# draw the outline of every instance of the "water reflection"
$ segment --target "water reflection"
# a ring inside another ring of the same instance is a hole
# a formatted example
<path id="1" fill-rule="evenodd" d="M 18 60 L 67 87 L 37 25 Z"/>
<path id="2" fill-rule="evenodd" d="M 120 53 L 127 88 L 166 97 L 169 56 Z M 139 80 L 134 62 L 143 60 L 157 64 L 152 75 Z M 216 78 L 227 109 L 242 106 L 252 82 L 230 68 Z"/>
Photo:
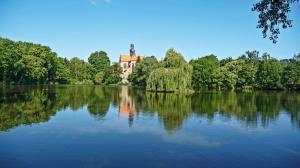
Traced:
<path id="1" fill-rule="evenodd" d="M 158 93 L 147 93 L 146 96 L 148 105 L 151 110 L 158 113 L 158 118 L 162 121 L 164 125 L 166 130 L 169 131 L 169 132 L 181 127 L 184 121 L 185 120 L 189 117 L 192 112 L 192 110 L 191 97 L 183 94 L 178 94 Z"/>
<path id="2" fill-rule="evenodd" d="M 295 126 L 300 127 L 299 117 L 300 111 L 300 95 L 296 93 L 277 92 L 266 92 L 244 93 L 238 93 L 231 92 L 227 93 L 209 93 L 197 95 L 193 96 L 193 112 L 200 116 L 205 116 L 209 118 L 209 119 L 213 119 L 215 114 L 220 114 L 224 117 L 229 119 L 234 117 L 241 121 L 245 122 L 247 126 L 252 127 L 257 127 L 259 123 L 264 127 L 268 126 L 269 123 L 278 119 L 279 113 L 284 112 L 290 115 L 292 121 Z"/>
<path id="3" fill-rule="evenodd" d="M 136 107 L 136 103 L 135 102 L 131 96 L 129 96 L 128 91 L 128 87 L 124 86 L 123 85 L 121 91 L 120 96 L 119 113 L 120 117 L 128 117 L 129 125 L 131 128 L 133 125 L 135 115 L 139 113 L 139 109 Z"/>
<path id="4" fill-rule="evenodd" d="M 300 128 L 300 94 L 296 93 L 280 92 L 257 92 L 253 93 L 217 92 L 210 92 L 191 95 L 167 93 L 153 93 L 131 88 L 125 86 L 119 87 L 83 86 L 42 86 L 38 87 L 22 86 L 18 86 L 10 88 L 0 88 L 0 131 L 5 131 L 20 125 L 29 125 L 47 121 L 58 112 L 70 107 L 73 112 L 86 106 L 89 112 L 94 118 L 99 119 L 104 118 L 113 106 L 118 109 L 120 118 L 128 118 L 128 122 L 130 127 L 134 126 L 135 119 L 139 114 L 144 115 L 157 116 L 158 120 L 162 123 L 166 131 L 171 132 L 182 127 L 187 120 L 191 118 L 212 120 L 214 122 L 215 116 L 219 115 L 228 120 L 235 119 L 241 122 L 248 127 L 254 128 L 259 126 L 266 127 L 272 122 L 276 122 L 280 113 L 285 113 L 289 115 L 292 123 L 295 127 Z"/>

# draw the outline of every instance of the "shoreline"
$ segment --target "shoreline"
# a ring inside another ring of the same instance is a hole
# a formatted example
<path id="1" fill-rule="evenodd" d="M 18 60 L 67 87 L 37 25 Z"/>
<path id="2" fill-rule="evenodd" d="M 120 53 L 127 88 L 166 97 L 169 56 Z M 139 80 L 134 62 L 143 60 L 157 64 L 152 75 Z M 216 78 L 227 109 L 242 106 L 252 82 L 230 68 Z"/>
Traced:
<path id="1" fill-rule="evenodd" d="M 189 89 L 185 91 L 178 91 L 180 90 L 174 91 L 155 91 L 149 90 L 145 87 L 129 85 L 125 84 L 113 84 L 107 85 L 87 84 L 23 84 L 9 85 L 1 84 L 0 87 L 3 89 L 13 87 L 53 87 L 57 86 L 62 87 L 70 87 L 81 86 L 79 87 L 92 86 L 111 87 L 120 87 L 124 86 L 128 87 L 135 88 L 151 93 L 166 93 L 185 94 L 196 94 L 208 92 L 217 92 L 215 93 L 222 92 L 230 92 L 243 93 L 260 92 L 258 91 L 267 92 L 293 92 L 297 93 L 298 91 L 300 94 L 300 87 L 295 89 L 290 89 L 286 88 L 280 89 L 253 89 L 249 90 L 237 89 L 221 89 L 219 90 L 214 88 L 210 89 L 204 89 L 206 88 L 200 89 Z"/>

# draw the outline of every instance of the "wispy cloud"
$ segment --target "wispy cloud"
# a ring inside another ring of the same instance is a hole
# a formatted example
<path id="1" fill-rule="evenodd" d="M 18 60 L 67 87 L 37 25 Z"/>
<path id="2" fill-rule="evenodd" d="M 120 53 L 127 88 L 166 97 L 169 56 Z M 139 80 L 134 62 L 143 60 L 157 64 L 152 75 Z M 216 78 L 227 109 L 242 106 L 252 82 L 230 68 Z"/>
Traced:
<path id="1" fill-rule="evenodd" d="M 97 1 L 95 0 L 89 0 L 89 1 L 91 5 L 96 6 L 97 5 Z"/>
<path id="2" fill-rule="evenodd" d="M 104 0 L 104 2 L 109 3 L 113 2 L 111 1 L 113 0 Z"/>
<path id="3" fill-rule="evenodd" d="M 112 0 L 89 0 L 89 3 L 94 6 L 98 6 L 97 5 L 99 1 L 102 2 L 107 3 L 107 4 L 112 2 Z"/>

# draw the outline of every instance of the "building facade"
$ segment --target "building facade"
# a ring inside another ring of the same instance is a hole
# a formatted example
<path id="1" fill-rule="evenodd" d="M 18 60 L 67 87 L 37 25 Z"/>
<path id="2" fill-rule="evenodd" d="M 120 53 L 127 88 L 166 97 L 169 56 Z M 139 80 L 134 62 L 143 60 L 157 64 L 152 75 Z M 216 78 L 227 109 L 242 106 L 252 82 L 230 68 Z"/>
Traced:
<path id="1" fill-rule="evenodd" d="M 138 61 L 142 61 L 144 58 L 144 56 L 137 56 L 135 53 L 134 45 L 132 43 L 130 46 L 130 51 L 129 49 L 130 54 L 128 55 L 122 55 L 121 53 L 119 60 L 120 67 L 122 68 L 122 76 L 121 74 L 122 79 L 122 83 L 128 83 L 128 77 L 132 72 Z"/>

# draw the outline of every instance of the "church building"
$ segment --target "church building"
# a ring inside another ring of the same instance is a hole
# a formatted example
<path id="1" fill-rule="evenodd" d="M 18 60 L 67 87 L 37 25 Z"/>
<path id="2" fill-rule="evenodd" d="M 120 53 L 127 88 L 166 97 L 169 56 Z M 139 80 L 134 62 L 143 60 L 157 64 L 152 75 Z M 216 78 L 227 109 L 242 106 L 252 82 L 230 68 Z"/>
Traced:
<path id="1" fill-rule="evenodd" d="M 120 67 L 122 68 L 122 76 L 121 74 L 122 79 L 122 83 L 128 83 L 128 77 L 132 72 L 135 66 L 138 61 L 142 61 L 144 58 L 144 56 L 137 56 L 135 53 L 134 44 L 131 44 L 130 47 L 130 51 L 129 49 L 130 55 L 122 55 L 121 53 L 119 60 Z"/>

